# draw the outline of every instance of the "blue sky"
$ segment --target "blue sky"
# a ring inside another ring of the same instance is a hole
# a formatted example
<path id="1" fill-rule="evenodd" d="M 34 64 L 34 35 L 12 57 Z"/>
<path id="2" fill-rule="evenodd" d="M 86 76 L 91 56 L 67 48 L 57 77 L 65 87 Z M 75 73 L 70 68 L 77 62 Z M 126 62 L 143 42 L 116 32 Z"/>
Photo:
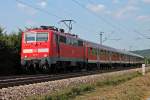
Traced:
<path id="1" fill-rule="evenodd" d="M 99 43 L 99 33 L 104 31 L 103 36 L 104 41 L 105 39 L 107 40 L 103 42 L 103 44 L 120 49 L 132 50 L 145 49 L 150 49 L 150 39 L 146 39 L 150 37 L 150 0 L 18 0 L 37 8 L 39 8 L 49 13 L 49 14 L 45 13 L 21 3 L 16 0 L 1 0 L 0 7 L 0 26 L 4 27 L 6 31 L 10 33 L 14 31 L 17 31 L 18 28 L 23 28 L 27 26 L 53 25 L 58 27 L 61 28 L 65 28 L 65 26 L 61 24 L 57 23 L 61 20 L 64 19 L 72 19 L 76 21 L 77 22 L 73 24 L 73 28 L 72 33 L 79 35 L 81 38 L 92 41 L 98 43 Z"/>

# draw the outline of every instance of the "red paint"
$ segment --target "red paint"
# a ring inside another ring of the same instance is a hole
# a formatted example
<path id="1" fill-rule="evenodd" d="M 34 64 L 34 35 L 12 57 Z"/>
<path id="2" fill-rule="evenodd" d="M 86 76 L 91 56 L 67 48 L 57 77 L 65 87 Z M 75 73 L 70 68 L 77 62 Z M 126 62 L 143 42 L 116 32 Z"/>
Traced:
<path id="1" fill-rule="evenodd" d="M 37 59 L 44 58 L 46 54 L 48 58 L 49 57 L 56 57 L 69 58 L 82 59 L 86 61 L 87 60 L 99 60 L 97 59 L 104 61 L 110 61 L 111 58 L 111 61 L 129 61 L 129 56 L 124 54 L 118 53 L 114 51 L 109 51 L 105 49 L 104 48 L 105 53 L 97 55 L 98 54 L 93 55 L 92 53 L 92 49 L 93 49 L 95 45 L 90 45 L 90 46 L 88 45 L 93 43 L 91 42 L 87 42 L 83 40 L 81 41 L 84 41 L 84 45 L 82 46 L 75 46 L 59 42 L 59 48 L 56 42 L 56 38 L 55 36 L 57 33 L 58 37 L 61 35 L 66 37 L 67 38 L 73 38 L 77 40 L 81 40 L 79 38 L 71 35 L 72 34 L 64 33 L 60 33 L 60 32 L 48 29 L 47 30 L 41 29 L 31 29 L 29 30 L 22 33 L 22 43 L 21 58 L 24 59 L 26 55 L 27 56 L 26 59 Z M 24 38 L 26 32 L 47 32 L 48 34 L 48 41 L 37 42 L 27 43 L 25 40 L 25 36 Z M 34 51 L 31 53 L 23 53 L 24 48 L 25 49 L 31 49 Z M 42 49 L 43 48 L 48 48 L 48 52 L 38 52 L 38 49 Z M 135 59 L 130 59 L 130 61 L 133 61 Z M 96 45 L 96 47 L 99 47 L 99 45 Z M 125 58 L 128 57 L 127 59 Z"/>

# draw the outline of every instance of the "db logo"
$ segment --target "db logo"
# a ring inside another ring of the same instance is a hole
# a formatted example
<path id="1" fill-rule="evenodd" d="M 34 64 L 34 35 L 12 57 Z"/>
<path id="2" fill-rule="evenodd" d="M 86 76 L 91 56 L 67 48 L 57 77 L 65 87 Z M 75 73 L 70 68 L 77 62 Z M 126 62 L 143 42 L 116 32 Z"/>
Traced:
<path id="1" fill-rule="evenodd" d="M 38 52 L 38 50 L 37 49 L 33 49 L 33 52 Z"/>

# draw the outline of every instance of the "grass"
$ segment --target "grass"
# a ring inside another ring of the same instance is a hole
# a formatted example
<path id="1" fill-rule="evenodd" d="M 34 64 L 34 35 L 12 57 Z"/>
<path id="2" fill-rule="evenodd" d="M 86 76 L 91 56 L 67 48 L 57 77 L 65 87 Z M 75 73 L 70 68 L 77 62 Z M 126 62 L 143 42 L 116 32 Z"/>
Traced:
<path id="1" fill-rule="evenodd" d="M 141 76 L 141 73 L 140 72 L 136 72 L 131 74 L 118 76 L 116 77 L 114 76 L 109 79 L 102 81 L 96 83 L 96 86 L 100 86 L 99 87 L 112 85 L 112 86 L 120 84 L 132 79 L 136 77 Z"/>
<path id="2" fill-rule="evenodd" d="M 147 98 L 150 98 L 150 91 L 149 93 L 150 87 L 150 73 L 145 74 L 147 75 L 141 77 L 137 77 L 133 79 L 128 80 L 130 81 L 122 82 L 122 84 L 118 84 L 118 85 L 115 84 L 104 87 L 97 87 L 95 91 L 90 93 L 85 94 L 81 96 L 78 96 L 74 99 L 77 100 L 88 100 L 86 99 L 91 100 L 147 100 Z"/>
<path id="3" fill-rule="evenodd" d="M 81 94 L 86 92 L 86 93 L 94 90 L 96 88 L 92 85 L 86 84 L 88 85 L 81 85 L 77 87 L 74 87 L 67 89 L 57 92 L 54 93 L 50 95 L 38 96 L 39 97 L 34 96 L 36 97 L 27 98 L 30 100 L 70 100 L 70 98 L 73 98 L 77 96 L 77 95 L 81 95 Z"/>
<path id="4" fill-rule="evenodd" d="M 94 86 L 90 85 L 82 85 L 78 87 L 74 87 L 72 88 L 68 91 L 59 93 L 51 96 L 46 96 L 48 97 L 44 99 L 46 100 L 70 100 L 68 99 L 73 98 L 77 96 L 77 95 L 81 95 L 83 93 L 94 90 L 95 89 Z"/>
<path id="5" fill-rule="evenodd" d="M 97 81 L 96 83 L 90 84 L 85 84 L 74 87 L 67 89 L 57 92 L 53 93 L 54 94 L 49 94 L 41 96 L 35 97 L 30 98 L 30 100 L 38 100 L 36 99 L 41 100 L 68 100 L 73 99 L 77 96 L 80 96 L 93 91 L 97 89 L 97 88 L 101 88 L 109 86 L 116 86 L 127 81 L 139 76 L 141 76 L 141 73 L 137 72 L 134 72 L 134 73 L 126 75 L 113 76 L 105 80 L 101 81 Z"/>

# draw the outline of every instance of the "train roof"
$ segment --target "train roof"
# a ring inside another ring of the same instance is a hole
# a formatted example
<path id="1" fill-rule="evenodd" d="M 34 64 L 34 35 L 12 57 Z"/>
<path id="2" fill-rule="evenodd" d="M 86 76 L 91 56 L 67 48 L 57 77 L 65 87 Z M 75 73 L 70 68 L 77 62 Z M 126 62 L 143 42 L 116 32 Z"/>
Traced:
<path id="1" fill-rule="evenodd" d="M 86 41 L 88 46 L 91 47 L 98 48 L 111 51 L 111 52 L 115 52 L 127 55 L 134 56 L 142 58 L 145 58 L 142 56 L 137 54 L 127 51 L 113 48 L 108 46 L 95 43 L 88 41 L 84 40 Z"/>

